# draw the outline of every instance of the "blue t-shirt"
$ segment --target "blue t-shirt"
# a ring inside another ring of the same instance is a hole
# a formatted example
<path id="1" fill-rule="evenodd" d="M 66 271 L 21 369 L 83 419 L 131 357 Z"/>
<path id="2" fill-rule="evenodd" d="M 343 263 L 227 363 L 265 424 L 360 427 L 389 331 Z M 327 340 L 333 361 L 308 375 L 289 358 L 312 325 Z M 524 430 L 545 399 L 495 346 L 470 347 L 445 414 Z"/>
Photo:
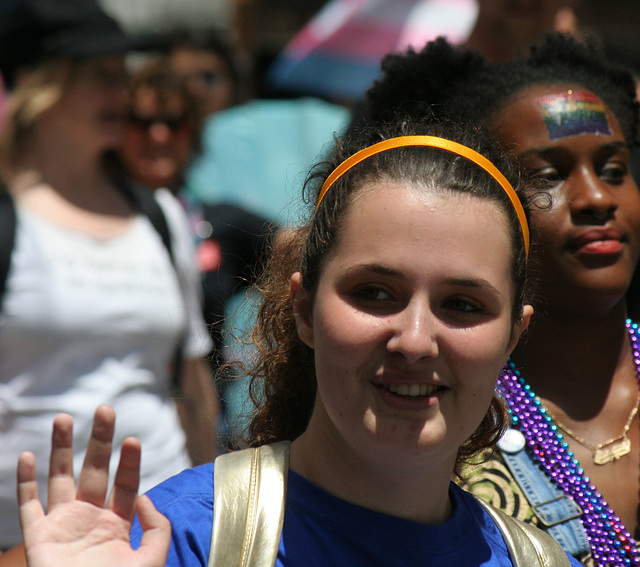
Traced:
<path id="1" fill-rule="evenodd" d="M 449 567 L 453 566 L 512 567 L 506 545 L 496 525 L 474 498 L 452 483 L 450 489 L 455 511 L 448 521 L 440 525 L 430 526 L 372 511 L 342 500 L 314 485 L 294 472 L 289 471 L 285 518 L 276 567 L 323 566 L 347 565 L 358 566 Z M 213 517 L 213 464 L 209 464 L 185 471 L 148 492 L 158 510 L 168 517 L 172 526 L 172 541 L 166 565 L 178 567 L 206 567 L 210 548 Z M 136 519 L 131 533 L 133 547 L 139 547 L 142 531 Z M 572 565 L 580 566 L 572 557 Z"/>

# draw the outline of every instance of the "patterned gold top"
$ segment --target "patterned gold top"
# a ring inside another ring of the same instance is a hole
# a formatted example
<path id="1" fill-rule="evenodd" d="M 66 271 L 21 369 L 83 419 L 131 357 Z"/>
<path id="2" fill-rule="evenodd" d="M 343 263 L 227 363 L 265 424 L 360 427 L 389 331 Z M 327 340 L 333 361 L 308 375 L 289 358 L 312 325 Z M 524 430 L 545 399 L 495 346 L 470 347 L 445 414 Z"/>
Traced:
<path id="1" fill-rule="evenodd" d="M 495 452 L 486 462 L 464 468 L 463 475 L 464 479 L 456 482 L 465 490 L 480 497 L 505 513 L 518 519 L 539 527 L 539 522 L 533 511 L 532 507 L 515 480 L 498 452 Z M 590 558 L 583 563 L 589 567 L 595 567 L 594 561 Z"/>

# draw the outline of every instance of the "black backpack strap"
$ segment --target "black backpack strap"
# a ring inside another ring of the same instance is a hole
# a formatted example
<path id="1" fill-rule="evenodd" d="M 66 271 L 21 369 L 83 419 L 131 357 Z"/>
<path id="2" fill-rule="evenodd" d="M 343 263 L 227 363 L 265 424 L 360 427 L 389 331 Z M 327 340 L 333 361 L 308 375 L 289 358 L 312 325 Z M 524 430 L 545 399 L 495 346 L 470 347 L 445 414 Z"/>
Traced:
<path id="1" fill-rule="evenodd" d="M 0 308 L 1 308 L 5 292 L 11 261 L 12 252 L 15 242 L 15 237 L 17 222 L 15 206 L 12 197 L 5 187 L 0 182 Z"/>
<path id="2" fill-rule="evenodd" d="M 177 267 L 173 251 L 171 235 L 167 221 L 163 211 L 155 197 L 153 191 L 133 183 L 121 176 L 117 175 L 114 180 L 118 187 L 129 201 L 134 209 L 145 215 L 149 220 L 156 231 L 159 234 L 174 267 L 177 272 Z M 172 372 L 172 386 L 176 395 L 180 395 L 180 379 L 183 362 L 183 348 L 181 339 L 178 344 L 174 356 Z"/>
<path id="3" fill-rule="evenodd" d="M 145 215 L 150 221 L 154 228 L 160 236 L 164 245 L 168 252 L 172 263 L 176 266 L 173 252 L 171 235 L 166 218 L 152 191 L 148 189 L 129 182 L 121 177 L 117 177 L 115 181 L 124 195 L 129 201 L 134 209 Z"/>

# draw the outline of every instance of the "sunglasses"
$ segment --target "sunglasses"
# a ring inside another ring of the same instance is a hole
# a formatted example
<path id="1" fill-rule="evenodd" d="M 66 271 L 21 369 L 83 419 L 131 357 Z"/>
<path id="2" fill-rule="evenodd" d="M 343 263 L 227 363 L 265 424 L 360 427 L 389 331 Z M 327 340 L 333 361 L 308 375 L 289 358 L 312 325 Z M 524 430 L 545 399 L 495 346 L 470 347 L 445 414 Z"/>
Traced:
<path id="1" fill-rule="evenodd" d="M 188 80 L 194 83 L 199 83 L 207 88 L 213 88 L 226 81 L 228 78 L 226 74 L 218 71 L 199 71 L 187 76 Z"/>
<path id="2" fill-rule="evenodd" d="M 163 125 L 173 132 L 176 132 L 188 125 L 188 120 L 186 115 L 153 115 L 151 116 L 139 115 L 135 113 L 130 113 L 128 119 L 128 123 L 140 129 L 148 130 L 153 126 L 157 124 Z"/>

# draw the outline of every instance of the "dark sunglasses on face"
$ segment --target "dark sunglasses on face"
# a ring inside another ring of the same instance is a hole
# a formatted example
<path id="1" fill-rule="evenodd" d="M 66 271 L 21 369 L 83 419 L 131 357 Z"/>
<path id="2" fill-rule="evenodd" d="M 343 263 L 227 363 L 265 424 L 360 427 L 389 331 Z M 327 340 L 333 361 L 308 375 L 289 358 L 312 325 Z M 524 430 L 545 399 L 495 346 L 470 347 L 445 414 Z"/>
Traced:
<path id="1" fill-rule="evenodd" d="M 195 73 L 188 77 L 190 81 L 199 82 L 207 88 L 212 88 L 217 86 L 226 80 L 225 74 L 215 71 L 201 71 L 196 73 Z"/>
<path id="2" fill-rule="evenodd" d="M 128 119 L 129 124 L 130 124 L 144 130 L 148 130 L 154 125 L 159 124 L 163 125 L 173 132 L 175 132 L 188 125 L 187 115 L 155 115 L 149 116 L 139 115 L 135 113 L 130 113 Z"/>

